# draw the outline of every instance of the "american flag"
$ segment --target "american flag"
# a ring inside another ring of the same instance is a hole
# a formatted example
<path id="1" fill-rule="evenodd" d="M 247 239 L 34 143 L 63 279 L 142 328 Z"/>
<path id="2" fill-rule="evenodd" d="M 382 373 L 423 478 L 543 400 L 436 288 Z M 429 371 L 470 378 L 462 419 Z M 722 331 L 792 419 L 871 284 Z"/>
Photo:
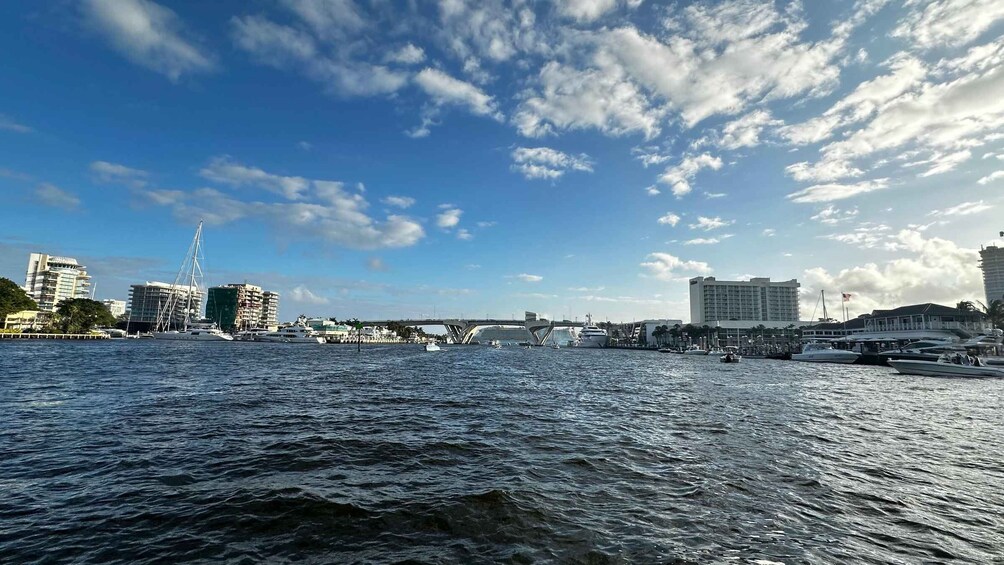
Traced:
<path id="1" fill-rule="evenodd" d="M 842 293 L 842 301 L 844 302 L 849 302 L 852 296 L 850 293 Z"/>

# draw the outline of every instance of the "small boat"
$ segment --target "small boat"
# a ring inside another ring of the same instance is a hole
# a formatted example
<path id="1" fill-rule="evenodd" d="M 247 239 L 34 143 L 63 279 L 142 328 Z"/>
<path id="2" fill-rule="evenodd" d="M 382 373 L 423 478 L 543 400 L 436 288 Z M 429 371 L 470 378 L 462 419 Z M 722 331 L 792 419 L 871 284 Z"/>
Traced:
<path id="1" fill-rule="evenodd" d="M 891 359 L 887 362 L 901 374 L 924 376 L 974 378 L 1004 378 L 1004 368 L 994 367 L 989 366 L 978 357 L 974 357 L 975 361 L 969 361 L 969 358 L 958 355 L 943 355 L 936 361 L 932 361 L 897 359 Z"/>
<path id="2" fill-rule="evenodd" d="M 703 349 L 696 345 L 689 346 L 684 352 L 685 355 L 701 355 L 705 356 L 708 355 L 707 350 Z"/>
<path id="3" fill-rule="evenodd" d="M 554 343 L 553 345 L 552 343 L 551 349 L 557 350 L 560 349 L 560 345 L 558 343 Z"/>
<path id="4" fill-rule="evenodd" d="M 432 352 L 439 351 L 442 349 L 434 342 L 430 342 L 425 344 L 424 349 L 427 352 Z"/>
<path id="5" fill-rule="evenodd" d="M 737 348 L 731 347 L 726 347 L 723 355 L 720 356 L 720 362 L 725 363 L 739 363 L 742 359 L 738 352 Z"/>
<path id="6" fill-rule="evenodd" d="M 823 342 L 811 342 L 806 344 L 801 353 L 791 355 L 791 360 L 806 362 L 827 363 L 850 364 L 855 363 L 860 356 L 860 353 L 847 350 L 834 349 L 831 344 Z"/>
<path id="7" fill-rule="evenodd" d="M 659 348 L 657 351 L 661 353 L 676 353 L 675 349 L 669 348 Z"/>
<path id="8" fill-rule="evenodd" d="M 709 349 L 707 353 L 707 354 L 712 356 L 725 354 L 725 351 L 720 348 L 716 347 L 712 347 L 714 348 Z"/>

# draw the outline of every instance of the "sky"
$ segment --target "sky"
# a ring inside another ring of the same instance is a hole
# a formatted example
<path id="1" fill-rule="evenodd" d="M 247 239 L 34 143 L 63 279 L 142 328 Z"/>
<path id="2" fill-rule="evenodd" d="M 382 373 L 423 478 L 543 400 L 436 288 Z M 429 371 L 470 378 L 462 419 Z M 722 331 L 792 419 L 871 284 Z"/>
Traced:
<path id="1" fill-rule="evenodd" d="M 1004 4 L 998 0 L 920 0 L 671 2 L 648 0 L 264 0 L 197 2 L 138 0 L 0 2 L 0 241 L 0 275 L 22 282 L 29 252 L 74 256 L 89 268 L 97 298 L 125 299 L 133 282 L 173 280 L 199 220 L 205 221 L 206 283 L 250 282 L 282 293 L 280 317 L 520 317 L 528 309 L 554 318 L 612 320 L 689 318 L 689 277 L 799 279 L 804 320 L 812 314 L 819 291 L 851 293 L 850 315 L 899 305 L 984 298 L 977 249 L 996 240 L 1004 194 Z"/>

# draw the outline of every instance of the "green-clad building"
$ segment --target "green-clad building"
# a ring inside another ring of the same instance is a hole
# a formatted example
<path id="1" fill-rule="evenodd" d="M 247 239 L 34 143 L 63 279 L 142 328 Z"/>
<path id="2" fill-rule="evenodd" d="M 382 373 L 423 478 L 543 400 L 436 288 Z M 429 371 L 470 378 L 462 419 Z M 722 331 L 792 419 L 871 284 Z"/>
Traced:
<path id="1" fill-rule="evenodd" d="M 234 331 L 237 327 L 238 303 L 239 289 L 234 286 L 224 286 L 222 287 L 212 287 L 208 289 L 208 299 L 206 307 L 206 318 L 216 323 L 223 331 Z"/>
<path id="2" fill-rule="evenodd" d="M 206 308 L 206 318 L 214 322 L 224 331 L 242 331 L 257 328 L 274 329 L 277 325 L 277 315 L 279 295 L 273 292 L 264 291 L 261 287 L 244 283 L 237 283 L 208 288 L 208 300 Z"/>

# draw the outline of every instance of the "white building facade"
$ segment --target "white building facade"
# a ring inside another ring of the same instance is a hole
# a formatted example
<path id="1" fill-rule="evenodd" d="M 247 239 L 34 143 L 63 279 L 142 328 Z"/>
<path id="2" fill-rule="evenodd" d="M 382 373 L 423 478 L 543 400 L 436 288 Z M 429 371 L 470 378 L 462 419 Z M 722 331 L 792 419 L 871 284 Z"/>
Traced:
<path id="1" fill-rule="evenodd" d="M 127 309 L 127 302 L 123 300 L 106 299 L 101 302 L 109 311 L 116 318 L 126 313 Z"/>
<path id="2" fill-rule="evenodd" d="M 189 295 L 189 288 L 185 286 L 176 286 L 166 283 L 149 281 L 144 284 L 131 285 L 129 300 L 130 322 L 149 323 L 154 324 L 159 322 L 163 312 L 165 315 L 174 301 L 173 314 L 169 322 L 171 327 L 178 328 L 182 327 L 186 320 L 199 320 L 201 316 L 202 293 L 196 289 Z M 167 319 L 162 322 L 168 323 Z"/>
<path id="3" fill-rule="evenodd" d="M 980 265 L 983 275 L 983 279 L 986 297 L 986 304 L 990 304 L 993 300 L 1004 300 L 1004 248 L 994 246 L 982 247 L 980 253 Z"/>
<path id="4" fill-rule="evenodd" d="M 261 313 L 259 323 L 259 327 L 268 328 L 278 328 L 278 312 L 280 296 L 279 293 L 270 291 L 262 291 Z"/>
<path id="5" fill-rule="evenodd" d="M 780 327 L 799 323 L 799 283 L 796 279 L 780 282 L 771 282 L 769 278 L 752 278 L 748 281 L 720 281 L 712 277 L 695 277 L 690 280 L 691 323 L 697 325 L 728 325 L 736 328 L 763 325 L 770 327 Z"/>
<path id="6" fill-rule="evenodd" d="M 74 298 L 89 298 L 91 283 L 84 266 L 79 264 L 76 259 L 69 257 L 55 256 L 39 253 L 30 253 L 26 274 L 24 290 L 38 305 L 40 311 L 53 312 L 61 301 Z"/>

